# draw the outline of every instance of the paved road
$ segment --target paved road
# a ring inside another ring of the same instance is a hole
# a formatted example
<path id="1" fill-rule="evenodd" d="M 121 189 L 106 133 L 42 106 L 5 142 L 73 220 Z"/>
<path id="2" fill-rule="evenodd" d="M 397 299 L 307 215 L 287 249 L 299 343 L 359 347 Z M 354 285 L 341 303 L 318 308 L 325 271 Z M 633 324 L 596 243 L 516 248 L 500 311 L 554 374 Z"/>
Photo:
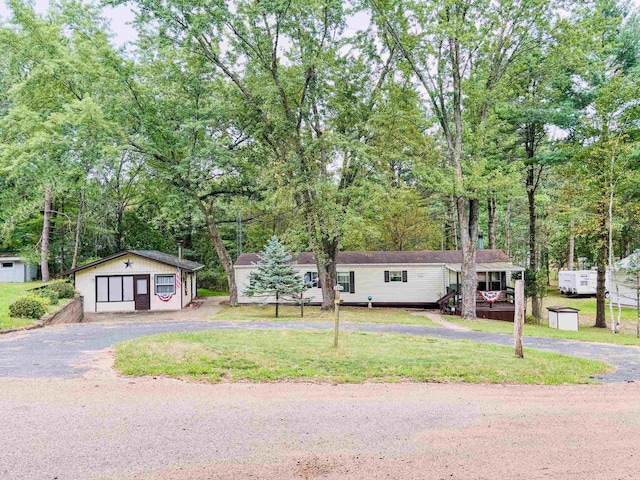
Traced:
<path id="1" fill-rule="evenodd" d="M 35 378 L 71 378 L 84 375 L 91 367 L 87 360 L 92 354 L 122 341 L 142 336 L 168 332 L 228 329 L 306 329 L 326 331 L 333 327 L 330 322 L 235 322 L 187 321 L 147 321 L 91 323 L 57 326 L 0 337 L 0 377 Z M 640 348 L 561 340 L 549 338 L 525 337 L 524 341 L 525 347 L 556 352 L 563 354 L 604 361 L 617 367 L 616 372 L 596 377 L 604 382 L 640 381 Z M 469 340 L 502 345 L 512 345 L 511 336 L 500 334 L 456 331 L 443 328 L 406 325 L 343 323 L 341 328 L 351 331 L 382 332 L 429 336 L 444 338 Z"/>

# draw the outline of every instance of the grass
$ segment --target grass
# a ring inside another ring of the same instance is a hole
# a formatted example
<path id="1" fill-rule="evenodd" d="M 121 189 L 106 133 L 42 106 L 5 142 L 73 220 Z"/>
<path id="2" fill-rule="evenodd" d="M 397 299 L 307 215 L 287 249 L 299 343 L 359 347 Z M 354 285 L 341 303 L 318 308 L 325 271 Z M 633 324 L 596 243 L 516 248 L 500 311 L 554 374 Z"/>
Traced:
<path id="1" fill-rule="evenodd" d="M 14 318 L 9 316 L 9 305 L 27 293 L 27 290 L 40 286 L 42 282 L 30 282 L 26 283 L 0 283 L 0 330 L 20 327 L 29 325 L 33 323 L 34 319 Z"/>
<path id="2" fill-rule="evenodd" d="M 211 290 L 204 288 L 198 288 L 197 291 L 197 296 L 203 297 L 218 296 L 227 296 L 230 294 L 227 292 L 217 291 Z"/>
<path id="3" fill-rule="evenodd" d="M 612 371 L 605 363 L 569 357 L 547 352 L 528 350 L 524 359 L 516 359 L 511 348 L 466 341 L 457 341 L 405 335 L 346 332 L 341 333 L 339 349 L 332 348 L 332 333 L 315 333 L 299 331 L 217 331 L 165 334 L 131 340 L 116 346 L 116 368 L 124 374 L 137 376 L 156 375 L 211 382 L 268 382 L 291 381 L 346 383 L 411 381 L 420 382 L 551 384 L 591 383 L 590 376 Z"/>
<path id="4" fill-rule="evenodd" d="M 559 338 L 589 342 L 607 343 L 621 345 L 640 345 L 640 340 L 634 335 L 623 333 L 612 334 L 609 330 L 587 326 L 580 325 L 580 331 L 568 331 L 549 328 L 545 321 L 540 326 L 525 324 L 523 331 L 524 336 L 532 336 L 550 338 Z M 458 325 L 463 326 L 475 331 L 496 333 L 513 334 L 514 327 L 513 323 L 493 320 L 485 320 L 481 319 L 473 320 L 463 320 L 456 316 L 445 316 L 447 320 Z"/>
<path id="5" fill-rule="evenodd" d="M 524 326 L 524 335 L 551 338 L 560 338 L 591 342 L 607 343 L 621 345 L 640 345 L 640 340 L 636 336 L 637 311 L 632 308 L 623 308 L 621 318 L 621 328 L 619 333 L 615 334 L 611 333 L 609 329 L 595 328 L 596 299 L 592 297 L 571 298 L 560 295 L 555 287 L 549 287 L 547 296 L 543 300 L 543 320 L 540 326 L 528 324 Z M 579 332 L 552 329 L 547 326 L 547 312 L 546 307 L 553 305 L 567 306 L 580 309 L 579 318 Z M 446 316 L 447 320 L 475 331 L 511 334 L 513 333 L 513 323 L 491 320 L 463 320 L 455 316 Z M 607 322 L 609 326 L 608 308 L 607 304 Z M 528 313 L 532 312 L 529 304 Z"/>
<path id="6" fill-rule="evenodd" d="M 323 311 L 318 307 L 304 307 L 304 317 L 300 319 L 300 306 L 279 306 L 279 319 L 275 319 L 275 305 L 264 306 L 256 305 L 244 305 L 235 308 L 227 307 L 211 318 L 217 321 L 237 321 L 241 320 L 248 321 L 289 321 L 293 320 L 308 321 L 333 321 L 334 317 L 333 311 Z M 374 308 L 370 309 L 366 307 L 340 307 L 340 320 L 346 322 L 370 323 L 407 324 L 430 326 L 441 326 L 420 315 L 412 315 L 410 311 L 397 308 Z"/>

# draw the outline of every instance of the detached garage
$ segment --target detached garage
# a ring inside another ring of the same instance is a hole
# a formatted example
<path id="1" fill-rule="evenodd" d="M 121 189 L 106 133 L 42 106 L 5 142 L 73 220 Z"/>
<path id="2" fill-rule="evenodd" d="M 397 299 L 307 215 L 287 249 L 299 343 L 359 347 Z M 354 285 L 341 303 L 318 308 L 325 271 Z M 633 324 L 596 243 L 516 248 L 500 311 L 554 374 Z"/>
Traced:
<path id="1" fill-rule="evenodd" d="M 0 283 L 16 283 L 27 282 L 35 280 L 37 275 L 37 266 L 27 262 L 22 258 L 15 256 L 4 255 L 0 254 Z"/>
<path id="2" fill-rule="evenodd" d="M 204 267 L 201 264 L 157 251 L 147 250 L 127 250 L 76 268 L 64 273 L 74 275 L 74 287 L 84 298 L 84 312 L 116 312 L 158 310 L 178 310 L 185 307 L 195 298 L 197 290 L 196 272 Z"/>

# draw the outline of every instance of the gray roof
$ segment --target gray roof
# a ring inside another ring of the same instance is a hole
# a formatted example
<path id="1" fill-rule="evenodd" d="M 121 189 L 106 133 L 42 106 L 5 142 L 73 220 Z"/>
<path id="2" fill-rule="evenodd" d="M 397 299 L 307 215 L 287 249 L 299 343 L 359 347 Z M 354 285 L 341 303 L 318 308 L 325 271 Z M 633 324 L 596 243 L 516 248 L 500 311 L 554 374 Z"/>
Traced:
<path id="1" fill-rule="evenodd" d="M 177 267 L 189 271 L 196 271 L 205 267 L 197 262 L 183 259 L 180 259 L 176 256 L 153 250 L 125 250 L 104 258 L 95 261 L 78 267 L 69 271 L 63 272 L 63 275 L 71 274 L 84 269 L 92 267 L 97 265 L 126 255 L 131 254 L 168 265 Z"/>
<path id="2" fill-rule="evenodd" d="M 337 264 L 343 265 L 390 264 L 445 264 L 462 262 L 462 252 L 458 250 L 449 250 L 445 251 L 381 251 L 359 252 L 338 252 L 337 257 Z M 478 250 L 476 258 L 477 263 L 511 262 L 509 258 L 502 250 Z M 300 265 L 316 265 L 315 255 L 311 251 L 293 255 L 293 260 Z M 260 255 L 256 253 L 244 253 L 236 261 L 235 266 L 247 266 L 257 263 Z"/>

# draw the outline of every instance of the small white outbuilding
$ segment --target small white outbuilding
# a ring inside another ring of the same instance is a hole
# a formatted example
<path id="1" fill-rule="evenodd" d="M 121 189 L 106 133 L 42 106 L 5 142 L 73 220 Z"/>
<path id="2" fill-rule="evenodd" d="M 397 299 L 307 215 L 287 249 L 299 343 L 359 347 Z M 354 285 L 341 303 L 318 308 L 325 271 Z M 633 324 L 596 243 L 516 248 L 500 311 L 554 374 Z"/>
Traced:
<path id="1" fill-rule="evenodd" d="M 12 255 L 4 255 L 0 254 L 0 283 L 19 283 L 32 281 L 36 279 L 38 269 L 36 265 L 30 263 L 23 258 Z"/>
<path id="2" fill-rule="evenodd" d="M 196 272 L 204 267 L 201 264 L 161 252 L 150 250 L 127 250 L 76 268 L 64 273 L 73 275 L 75 289 L 84 299 L 84 312 L 118 312 L 156 310 L 178 310 L 187 306 L 197 295 L 197 285 Z"/>

